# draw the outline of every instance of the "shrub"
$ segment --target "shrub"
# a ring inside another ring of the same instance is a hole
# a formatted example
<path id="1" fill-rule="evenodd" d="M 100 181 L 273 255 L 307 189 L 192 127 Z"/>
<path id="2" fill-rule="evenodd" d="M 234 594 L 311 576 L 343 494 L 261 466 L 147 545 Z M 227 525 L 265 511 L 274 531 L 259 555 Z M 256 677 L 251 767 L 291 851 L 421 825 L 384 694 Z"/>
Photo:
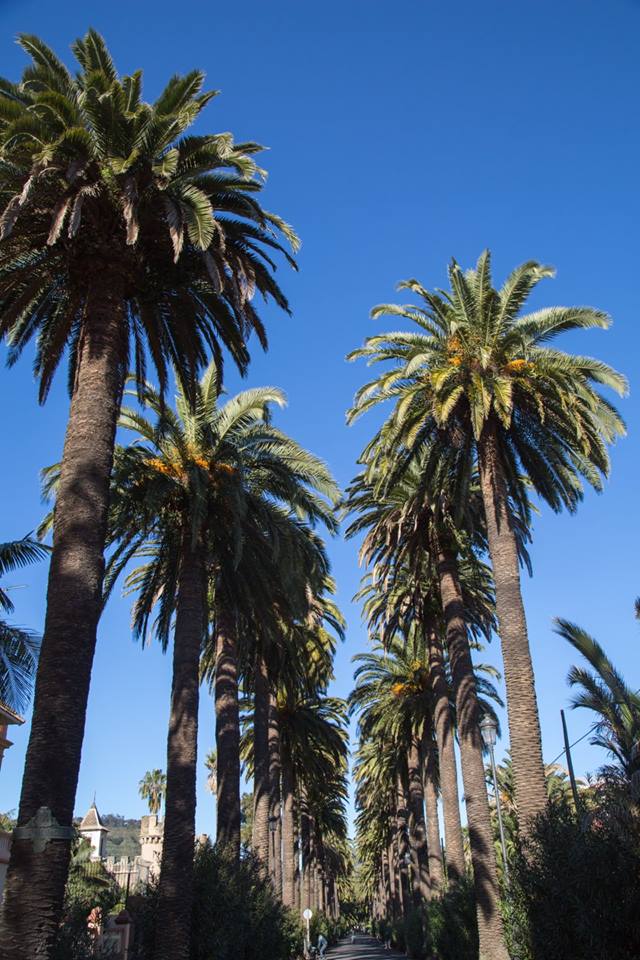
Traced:
<path id="1" fill-rule="evenodd" d="M 302 929 L 297 914 L 283 907 L 274 892 L 269 881 L 262 878 L 255 860 L 249 857 L 237 865 L 208 845 L 198 847 L 194 863 L 194 900 L 191 960 L 291 960 L 302 953 Z M 155 925 L 158 903 L 158 888 L 152 884 L 145 893 L 130 897 L 128 906 L 135 923 L 135 940 L 128 960 L 153 960 Z M 88 960 L 92 957 L 87 929 L 88 902 L 80 900 L 68 910 L 59 937 L 59 946 L 53 960 Z"/>
<path id="2" fill-rule="evenodd" d="M 404 923 L 404 936 L 407 956 L 419 960 L 425 956 L 425 931 L 426 911 L 417 909 L 413 909 L 408 915 Z"/>
<path id="3" fill-rule="evenodd" d="M 636 960 L 640 955 L 640 849 L 637 824 L 632 817 L 622 816 L 614 804 L 606 803 L 593 811 L 579 823 L 574 813 L 564 804 L 553 807 L 538 819 L 531 839 L 525 851 L 520 851 L 514 864 L 512 890 L 513 908 L 517 929 L 511 932 L 514 954 L 523 960 L 530 956 L 536 960 Z"/>
<path id="4" fill-rule="evenodd" d="M 425 954 L 427 958 L 436 957 L 440 960 L 477 960 L 479 948 L 474 891 L 470 880 L 466 879 L 452 886 L 442 896 L 429 902 L 426 907 L 425 930 Z"/>
<path id="5" fill-rule="evenodd" d="M 52 952 L 52 960 L 92 960 L 95 955 L 93 938 L 89 930 L 87 921 L 91 911 L 96 907 L 105 916 L 114 909 L 121 895 L 121 891 L 117 884 L 100 863 L 90 861 L 91 847 L 87 840 L 76 840 L 73 845 L 68 879 L 65 891 L 63 918 Z"/>
<path id="6" fill-rule="evenodd" d="M 312 943 L 316 943 L 318 936 L 322 933 L 326 938 L 330 945 L 334 944 L 347 932 L 341 920 L 335 920 L 322 912 L 315 912 L 310 922 L 310 937 Z"/>
<path id="7" fill-rule="evenodd" d="M 391 940 L 394 947 L 403 953 L 405 949 L 405 938 L 404 919 L 395 919 L 392 924 L 392 933 Z"/>
<path id="8" fill-rule="evenodd" d="M 297 915 L 283 907 L 277 898 L 269 881 L 262 878 L 256 862 L 251 858 L 243 859 L 239 866 L 207 844 L 198 850 L 195 863 L 194 906 L 192 960 L 262 960 L 267 957 L 277 960 L 288 960 L 300 952 L 302 945 L 302 930 Z"/>

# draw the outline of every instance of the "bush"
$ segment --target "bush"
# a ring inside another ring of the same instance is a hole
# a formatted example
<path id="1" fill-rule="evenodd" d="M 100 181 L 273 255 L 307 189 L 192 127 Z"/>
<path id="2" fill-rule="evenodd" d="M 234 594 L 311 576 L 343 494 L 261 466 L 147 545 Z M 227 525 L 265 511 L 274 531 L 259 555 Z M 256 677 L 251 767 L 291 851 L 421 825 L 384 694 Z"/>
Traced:
<path id="1" fill-rule="evenodd" d="M 288 960 L 300 950 L 302 942 L 302 930 L 297 917 L 285 909 L 276 897 L 269 881 L 261 878 L 256 862 L 251 857 L 241 861 L 239 869 L 237 864 L 207 845 L 199 849 L 195 864 L 193 936 L 192 960 L 251 960 L 268 957 L 274 960 Z"/>
<path id="2" fill-rule="evenodd" d="M 417 960 L 433 960 L 478 960 L 478 940 L 474 893 L 472 885 L 468 880 L 464 880 L 439 897 L 427 902 L 422 908 L 410 910 L 404 921 L 397 920 L 391 925 L 393 944 L 400 950 L 406 950 L 408 956 Z M 373 932 L 382 939 L 389 928 L 388 921 L 381 920 Z"/>
<path id="3" fill-rule="evenodd" d="M 269 881 L 263 880 L 255 860 L 246 857 L 238 866 L 209 845 L 198 847 L 194 863 L 194 903 L 191 960 L 291 960 L 302 953 L 302 929 L 297 914 L 283 907 L 275 895 Z M 129 960 L 153 960 L 155 927 L 158 902 L 158 887 L 151 885 L 145 893 L 130 897 L 128 906 L 135 922 L 135 939 Z M 58 950 L 53 960 L 88 960 L 95 956 L 91 953 L 87 927 L 87 917 L 91 904 L 81 899 L 68 909 L 59 936 Z"/>
<path id="4" fill-rule="evenodd" d="M 90 861 L 91 847 L 86 841 L 76 841 L 73 846 L 69 872 L 66 888 L 62 922 L 52 952 L 52 960 L 92 960 L 95 956 L 94 941 L 87 924 L 89 915 L 94 908 L 99 909 L 104 917 L 115 909 L 122 892 L 114 880 L 99 863 Z"/>
<path id="5" fill-rule="evenodd" d="M 475 897 L 471 881 L 466 879 L 451 887 L 442 897 L 430 901 L 426 908 L 425 933 L 425 954 L 427 958 L 435 957 L 439 960 L 477 960 L 479 948 L 477 926 Z"/>
<path id="6" fill-rule="evenodd" d="M 511 911 L 507 916 L 513 955 L 523 960 L 636 960 L 640 955 L 640 849 L 637 824 L 632 817 L 621 817 L 615 806 L 609 803 L 591 812 L 588 818 L 579 823 L 574 813 L 564 804 L 553 807 L 540 817 L 525 851 L 520 851 L 514 864 Z"/>
<path id="7" fill-rule="evenodd" d="M 391 938 L 392 945 L 401 952 L 405 952 L 405 938 L 404 919 L 395 919 L 391 926 L 392 931 Z"/>
<path id="8" fill-rule="evenodd" d="M 404 937 L 407 956 L 419 960 L 425 956 L 425 928 L 426 912 L 423 910 L 413 909 L 408 915 L 404 923 Z"/>
<path id="9" fill-rule="evenodd" d="M 330 945 L 334 945 L 340 938 L 346 934 L 347 930 L 342 920 L 336 920 L 323 913 L 315 912 L 310 922 L 310 937 L 312 943 L 317 943 L 318 936 L 322 933 L 325 937 Z"/>

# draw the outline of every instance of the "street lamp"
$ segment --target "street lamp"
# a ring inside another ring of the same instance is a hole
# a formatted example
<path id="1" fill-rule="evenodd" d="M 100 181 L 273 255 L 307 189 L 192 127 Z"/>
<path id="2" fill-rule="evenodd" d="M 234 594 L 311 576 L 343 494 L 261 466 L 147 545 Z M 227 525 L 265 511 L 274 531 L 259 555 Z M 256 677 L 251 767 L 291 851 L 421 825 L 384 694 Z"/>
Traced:
<path id="1" fill-rule="evenodd" d="M 276 835 L 280 819 L 279 815 L 271 815 L 268 819 L 269 830 L 271 837 L 271 850 L 272 870 L 275 870 L 276 855 L 279 857 L 279 851 L 276 851 Z"/>
<path id="2" fill-rule="evenodd" d="M 479 724 L 482 737 L 485 746 L 489 751 L 491 764 L 495 798 L 503 860 L 503 866 L 506 886 L 509 886 L 509 873 L 505 838 L 502 818 L 500 798 L 497 773 L 495 761 L 494 749 L 497 739 L 497 724 L 494 718 L 488 714 L 485 714 Z"/>

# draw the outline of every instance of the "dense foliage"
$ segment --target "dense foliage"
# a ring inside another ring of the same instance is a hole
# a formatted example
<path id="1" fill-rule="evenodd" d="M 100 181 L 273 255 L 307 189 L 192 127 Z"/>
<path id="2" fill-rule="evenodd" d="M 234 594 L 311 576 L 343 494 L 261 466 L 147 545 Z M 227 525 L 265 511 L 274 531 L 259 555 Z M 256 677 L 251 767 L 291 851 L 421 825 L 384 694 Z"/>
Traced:
<path id="1" fill-rule="evenodd" d="M 250 856 L 241 860 L 239 865 L 207 844 L 197 849 L 194 868 L 194 897 L 191 960 L 290 960 L 302 950 L 302 929 L 298 918 L 278 900 L 270 883 L 261 876 L 258 863 Z M 155 909 L 158 892 L 153 891 L 133 905 L 138 923 L 136 943 L 131 960 L 152 960 L 153 954 Z"/>
<path id="2" fill-rule="evenodd" d="M 476 960 L 478 953 L 478 938 L 475 920 L 475 902 L 472 884 L 465 880 L 442 895 L 426 902 L 421 907 L 410 910 L 405 918 L 390 924 L 387 920 L 374 923 L 374 933 L 384 941 L 391 933 L 392 944 L 416 960 Z"/>
<path id="3" fill-rule="evenodd" d="M 631 960 L 640 956 L 640 929 L 637 922 L 640 914 L 640 834 L 637 823 L 627 817 L 609 796 L 585 818 L 579 820 L 567 804 L 553 804 L 539 820 L 525 851 L 521 849 L 515 861 L 513 893 L 514 903 L 512 938 L 519 957 L 523 960 Z"/>

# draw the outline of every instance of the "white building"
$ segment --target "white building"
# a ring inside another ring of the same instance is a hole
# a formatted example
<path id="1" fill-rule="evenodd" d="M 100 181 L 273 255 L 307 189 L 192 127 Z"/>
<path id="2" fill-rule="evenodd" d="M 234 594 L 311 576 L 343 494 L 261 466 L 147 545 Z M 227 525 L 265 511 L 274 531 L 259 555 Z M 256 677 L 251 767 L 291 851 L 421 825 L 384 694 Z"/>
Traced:
<path id="1" fill-rule="evenodd" d="M 102 860 L 106 855 L 106 835 L 109 831 L 103 824 L 94 801 L 86 815 L 84 817 L 78 829 L 79 834 L 90 842 L 92 848 L 91 857 L 92 861 Z"/>

